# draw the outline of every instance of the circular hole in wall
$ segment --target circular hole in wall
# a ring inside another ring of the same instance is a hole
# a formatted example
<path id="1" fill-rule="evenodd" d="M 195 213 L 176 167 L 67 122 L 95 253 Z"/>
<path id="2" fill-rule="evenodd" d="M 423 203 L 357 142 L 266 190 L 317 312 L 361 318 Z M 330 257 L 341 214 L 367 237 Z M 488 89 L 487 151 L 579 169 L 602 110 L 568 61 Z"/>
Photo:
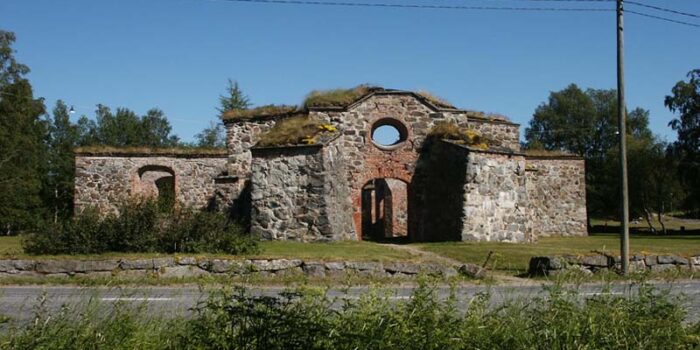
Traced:
<path id="1" fill-rule="evenodd" d="M 392 146 L 396 146 L 405 141 L 407 137 L 407 130 L 405 126 L 397 120 L 388 118 L 387 119 L 383 119 L 375 123 L 372 130 L 372 141 L 378 146 L 385 148 L 391 148 Z"/>

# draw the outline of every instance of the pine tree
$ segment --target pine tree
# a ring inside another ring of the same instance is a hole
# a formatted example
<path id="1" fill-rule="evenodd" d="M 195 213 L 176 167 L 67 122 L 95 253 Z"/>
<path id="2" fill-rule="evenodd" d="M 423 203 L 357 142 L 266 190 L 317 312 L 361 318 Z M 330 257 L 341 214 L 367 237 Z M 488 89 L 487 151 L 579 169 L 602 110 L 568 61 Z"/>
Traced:
<path id="1" fill-rule="evenodd" d="M 239 87 L 238 83 L 230 79 L 228 79 L 227 95 L 220 95 L 219 98 L 220 107 L 216 108 L 218 109 L 220 118 L 224 112 L 232 110 L 248 109 L 251 105 L 249 98 L 247 97 Z"/>

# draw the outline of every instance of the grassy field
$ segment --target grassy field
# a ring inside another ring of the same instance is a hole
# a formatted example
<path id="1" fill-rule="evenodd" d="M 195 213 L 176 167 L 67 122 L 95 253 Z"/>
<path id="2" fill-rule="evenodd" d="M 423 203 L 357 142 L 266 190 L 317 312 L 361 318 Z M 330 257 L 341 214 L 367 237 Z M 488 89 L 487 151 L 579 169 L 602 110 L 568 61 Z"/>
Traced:
<path id="1" fill-rule="evenodd" d="M 503 270 L 517 273 L 527 271 L 529 259 L 534 256 L 561 254 L 585 254 L 595 251 L 603 251 L 618 255 L 619 249 L 619 236 L 612 234 L 593 234 L 587 237 L 563 237 L 541 238 L 537 243 L 523 244 L 488 242 L 452 242 L 415 244 L 416 247 L 464 262 L 483 264 L 489 251 L 493 251 L 494 255 L 489 265 L 496 270 Z M 630 240 L 630 248 L 632 253 L 671 253 L 685 255 L 700 254 L 700 236 L 633 236 Z"/>
<path id="2" fill-rule="evenodd" d="M 382 261 L 419 261 L 423 258 L 409 252 L 370 242 L 358 242 L 350 241 L 330 243 L 306 243 L 286 241 L 265 241 L 260 243 L 261 253 L 253 255 L 239 256 L 237 258 L 289 258 L 330 261 L 335 260 Z M 70 259 L 109 258 L 115 257 L 136 258 L 164 257 L 169 255 L 154 253 L 112 253 L 97 255 L 54 255 L 30 256 L 23 253 L 20 238 L 16 236 L 0 236 L 0 259 L 9 257 L 22 258 Z M 235 258 L 235 256 L 216 254 L 195 254 L 199 256 L 224 257 Z"/>

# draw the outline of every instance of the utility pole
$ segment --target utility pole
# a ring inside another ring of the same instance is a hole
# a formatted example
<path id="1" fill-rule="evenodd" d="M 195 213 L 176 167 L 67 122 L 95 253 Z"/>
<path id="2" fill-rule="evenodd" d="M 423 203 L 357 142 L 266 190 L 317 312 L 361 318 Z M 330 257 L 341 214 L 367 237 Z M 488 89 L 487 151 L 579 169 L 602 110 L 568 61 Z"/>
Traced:
<path id="1" fill-rule="evenodd" d="M 629 269 L 629 210 L 627 164 L 626 137 L 626 111 L 624 81 L 624 53 L 623 4 L 624 0 L 617 0 L 617 82 L 618 104 L 618 127 L 620 159 L 621 193 L 621 216 L 620 220 L 621 224 L 620 228 L 621 240 L 621 267 L 622 273 L 626 275 Z"/>

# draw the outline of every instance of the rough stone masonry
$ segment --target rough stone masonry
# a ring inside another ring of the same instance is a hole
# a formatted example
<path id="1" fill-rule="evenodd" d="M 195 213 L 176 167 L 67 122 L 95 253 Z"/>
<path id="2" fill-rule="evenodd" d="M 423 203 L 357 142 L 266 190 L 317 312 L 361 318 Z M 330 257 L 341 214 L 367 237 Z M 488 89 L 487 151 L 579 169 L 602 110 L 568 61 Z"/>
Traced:
<path id="1" fill-rule="evenodd" d="M 227 151 L 214 154 L 180 154 L 164 152 L 97 151 L 76 153 L 76 209 L 94 205 L 104 211 L 113 210 L 118 200 L 132 196 L 173 196 L 178 204 L 191 207 L 234 206 L 253 234 L 272 240 L 327 241 L 362 239 L 428 241 L 462 240 L 526 242 L 548 235 L 586 236 L 585 172 L 583 159 L 565 155 L 529 154 L 519 149 L 519 125 L 502 118 L 459 109 L 413 92 L 373 88 L 358 96 L 351 102 L 307 105 L 292 112 L 267 106 L 223 119 L 227 132 Z M 291 118 L 307 118 L 327 125 L 330 136 L 318 141 L 310 136 L 303 142 L 286 142 L 275 146 L 260 142 Z M 449 123 L 466 128 L 498 143 L 492 147 L 472 147 L 447 140 L 432 140 L 429 132 L 439 123 Z M 386 145 L 374 137 L 379 127 L 392 128 L 397 136 L 397 141 Z"/>

